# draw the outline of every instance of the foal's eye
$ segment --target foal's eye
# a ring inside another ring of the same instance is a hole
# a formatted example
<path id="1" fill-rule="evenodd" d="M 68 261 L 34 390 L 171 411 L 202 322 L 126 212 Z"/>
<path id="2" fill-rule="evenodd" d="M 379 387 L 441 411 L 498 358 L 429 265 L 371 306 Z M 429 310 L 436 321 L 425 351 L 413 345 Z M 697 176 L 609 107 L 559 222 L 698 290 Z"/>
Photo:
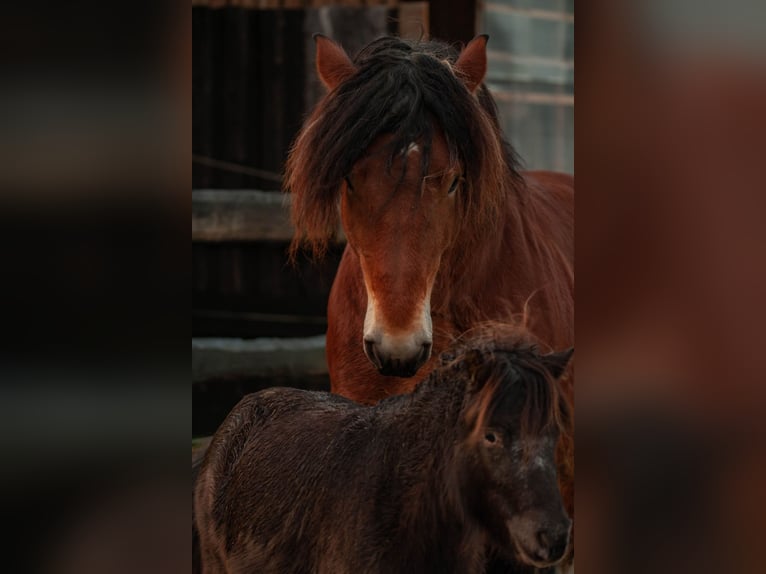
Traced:
<path id="1" fill-rule="evenodd" d="M 455 177 L 448 191 L 448 195 L 452 195 L 455 191 L 460 183 L 461 177 L 457 176 L 458 177 Z"/>
<path id="2" fill-rule="evenodd" d="M 497 435 L 493 432 L 486 432 L 484 438 L 485 442 L 489 444 L 492 444 L 497 442 Z"/>

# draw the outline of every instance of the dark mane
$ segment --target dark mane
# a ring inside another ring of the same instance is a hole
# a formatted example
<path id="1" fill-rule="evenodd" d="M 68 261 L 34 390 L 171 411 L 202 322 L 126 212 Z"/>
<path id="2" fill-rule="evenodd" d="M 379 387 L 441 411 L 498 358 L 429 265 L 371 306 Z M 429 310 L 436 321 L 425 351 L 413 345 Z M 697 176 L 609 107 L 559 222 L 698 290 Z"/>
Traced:
<path id="1" fill-rule="evenodd" d="M 438 42 L 413 42 L 393 37 L 384 37 L 373 42 L 361 50 L 354 60 L 357 71 L 319 103 L 295 141 L 286 166 L 286 190 L 292 193 L 292 219 L 297 231 L 293 248 L 304 242 L 317 254 L 321 254 L 338 227 L 338 200 L 342 182 L 377 137 L 392 134 L 388 160 L 389 170 L 395 158 L 403 153 L 412 141 L 422 142 L 421 169 L 424 176 L 428 169 L 433 139 L 437 128 L 446 141 L 451 162 L 462 165 L 466 182 L 461 219 L 476 226 L 479 221 L 486 227 L 496 218 L 510 179 L 517 175 L 517 159 L 509 144 L 502 140 L 494 101 L 484 85 L 474 97 L 451 68 L 460 54 L 451 46 Z"/>
<path id="2" fill-rule="evenodd" d="M 193 512 L 202 563 L 208 571 L 255 572 L 404 572 L 476 574 L 493 571 L 532 571 L 528 567 L 559 563 L 568 552 L 571 524 L 562 502 L 553 437 L 547 431 L 562 423 L 556 381 L 571 355 L 541 354 L 524 339 L 495 340 L 471 337 L 411 394 L 392 396 L 369 408 L 334 394 L 290 388 L 271 388 L 244 397 L 228 416 L 211 441 L 195 483 Z M 499 448 L 490 447 L 485 429 L 502 430 Z M 534 558 L 517 552 L 521 544 L 533 544 Z"/>
<path id="3" fill-rule="evenodd" d="M 492 411 L 500 405 L 523 400 L 521 415 L 521 434 L 529 436 L 540 436 L 546 428 L 555 427 L 560 434 L 567 430 L 569 419 L 568 409 L 556 382 L 541 362 L 539 353 L 535 347 L 510 350 L 495 350 L 490 352 L 490 362 L 488 381 L 485 386 L 488 408 L 486 418 L 491 417 Z"/>
<path id="4" fill-rule="evenodd" d="M 521 432 L 523 436 L 540 436 L 547 428 L 554 428 L 560 433 L 572 431 L 571 408 L 546 364 L 546 359 L 535 342 L 523 331 L 517 328 L 498 324 L 487 324 L 467 334 L 464 343 L 458 341 L 449 352 L 443 354 L 441 360 L 443 368 L 467 372 L 482 386 L 480 390 L 467 406 L 473 423 L 475 439 L 481 435 L 494 410 L 502 406 L 521 403 Z"/>

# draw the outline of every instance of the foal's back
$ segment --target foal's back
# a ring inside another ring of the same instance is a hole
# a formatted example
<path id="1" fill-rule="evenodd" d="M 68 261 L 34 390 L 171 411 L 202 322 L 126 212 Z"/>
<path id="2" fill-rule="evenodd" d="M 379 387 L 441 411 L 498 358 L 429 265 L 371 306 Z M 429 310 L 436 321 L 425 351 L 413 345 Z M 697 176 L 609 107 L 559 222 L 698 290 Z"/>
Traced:
<path id="1" fill-rule="evenodd" d="M 344 573 L 367 571 L 367 564 L 348 564 L 352 549 L 339 533 L 349 528 L 348 521 L 367 514 L 361 507 L 367 501 L 350 495 L 347 486 L 365 482 L 365 476 L 348 476 L 363 471 L 370 442 L 367 435 L 373 411 L 336 395 L 282 388 L 267 390 L 244 398 L 225 420 L 211 443 L 198 478 L 195 494 L 195 509 L 205 574 L 246 572 L 283 573 L 312 571 Z M 337 516 L 343 516 L 344 523 L 333 527 Z"/>

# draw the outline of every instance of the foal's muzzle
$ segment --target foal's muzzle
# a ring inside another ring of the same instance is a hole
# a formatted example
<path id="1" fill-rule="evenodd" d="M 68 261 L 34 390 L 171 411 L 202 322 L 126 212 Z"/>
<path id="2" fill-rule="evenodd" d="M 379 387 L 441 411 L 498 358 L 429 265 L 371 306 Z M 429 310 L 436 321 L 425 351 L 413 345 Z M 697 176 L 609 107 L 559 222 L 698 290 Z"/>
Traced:
<path id="1" fill-rule="evenodd" d="M 520 554 L 523 562 L 541 568 L 555 564 L 563 559 L 567 551 L 570 541 L 572 522 L 563 512 L 554 519 L 540 519 L 539 514 L 536 518 L 528 517 L 518 517 L 511 522 L 511 535 Z"/>
<path id="2" fill-rule="evenodd" d="M 532 557 L 542 563 L 556 563 L 562 559 L 568 547 L 571 529 L 571 521 L 567 520 L 555 526 L 546 528 L 541 528 L 536 534 L 536 539 L 537 545 Z"/>
<path id="3" fill-rule="evenodd" d="M 430 358 L 432 344 L 430 340 L 404 344 L 384 338 L 377 340 L 371 337 L 364 337 L 364 351 L 367 357 L 383 376 L 396 376 L 406 378 L 414 376 L 419 368 Z"/>

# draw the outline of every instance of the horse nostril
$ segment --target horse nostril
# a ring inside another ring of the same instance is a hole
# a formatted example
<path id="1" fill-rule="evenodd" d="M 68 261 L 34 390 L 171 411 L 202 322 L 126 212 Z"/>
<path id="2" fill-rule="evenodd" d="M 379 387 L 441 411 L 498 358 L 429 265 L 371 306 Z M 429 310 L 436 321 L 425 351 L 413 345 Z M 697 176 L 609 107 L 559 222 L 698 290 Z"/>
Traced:
<path id="1" fill-rule="evenodd" d="M 432 343 L 428 342 L 422 344 L 421 351 L 418 358 L 418 363 L 422 364 L 426 362 L 430 356 L 431 351 L 432 347 Z"/>
<path id="2" fill-rule="evenodd" d="M 364 338 L 364 347 L 365 353 L 369 359 L 377 369 L 382 369 L 382 363 L 380 358 L 378 355 L 375 343 L 373 340 Z"/>
<path id="3" fill-rule="evenodd" d="M 547 548 L 551 547 L 552 541 L 552 537 L 549 532 L 545 530 L 540 530 L 537 535 L 538 542 L 542 547 Z"/>
<path id="4" fill-rule="evenodd" d="M 550 559 L 559 559 L 565 552 L 568 545 L 569 534 L 567 529 L 562 530 L 554 529 L 543 529 L 537 532 L 537 539 L 540 548 L 539 551 L 540 555 Z"/>

